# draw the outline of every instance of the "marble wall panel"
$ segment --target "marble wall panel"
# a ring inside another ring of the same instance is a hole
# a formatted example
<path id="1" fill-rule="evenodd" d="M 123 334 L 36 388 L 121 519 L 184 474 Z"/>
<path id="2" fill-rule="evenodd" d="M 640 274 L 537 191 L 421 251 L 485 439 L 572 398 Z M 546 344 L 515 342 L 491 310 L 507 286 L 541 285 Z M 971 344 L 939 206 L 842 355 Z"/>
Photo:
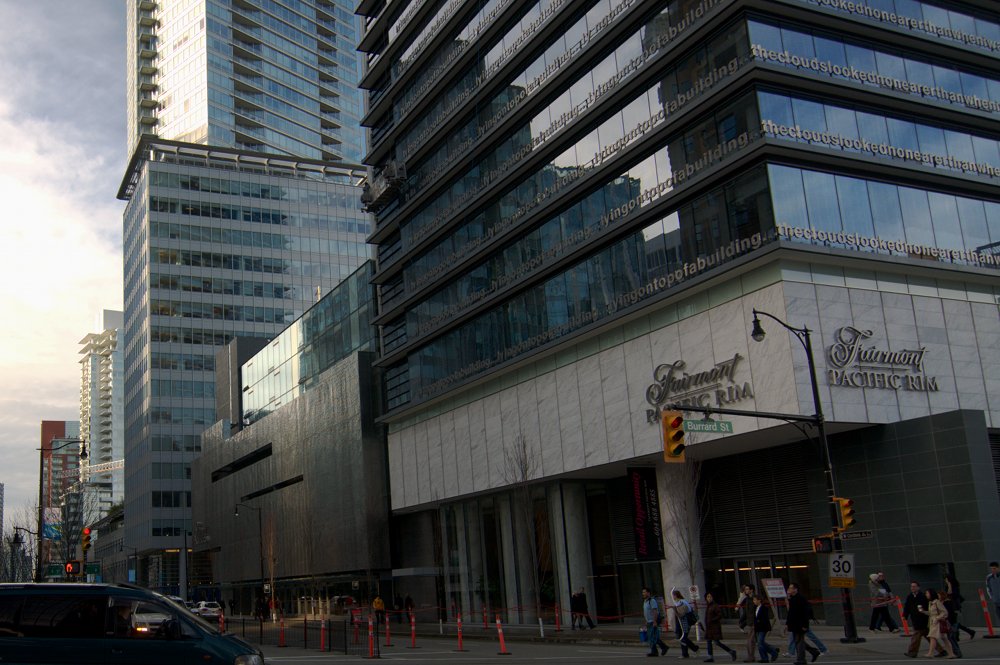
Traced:
<path id="1" fill-rule="evenodd" d="M 633 455 L 633 447 L 631 439 L 631 424 L 630 403 L 627 392 L 628 386 L 626 378 L 625 350 L 623 344 L 601 352 L 598 357 L 603 398 L 605 435 L 609 460 L 630 459 Z"/>
<path id="2" fill-rule="evenodd" d="M 659 430 L 658 426 L 648 422 L 646 411 L 655 408 L 646 401 L 646 390 L 653 380 L 653 369 L 657 363 L 651 355 L 651 335 L 647 334 L 626 342 L 624 348 L 626 384 L 625 391 L 628 402 L 629 421 L 628 429 L 631 433 L 631 455 L 638 455 L 656 451 L 660 447 Z"/>
<path id="3" fill-rule="evenodd" d="M 469 405 L 462 405 L 454 410 L 453 424 L 456 447 L 455 461 L 458 489 L 459 494 L 471 493 L 474 489 L 472 460 L 473 454 L 473 441 L 470 431 Z"/>
<path id="4" fill-rule="evenodd" d="M 606 463 L 610 460 L 608 449 L 607 432 L 604 421 L 604 397 L 601 387 L 601 376 L 600 355 L 596 354 L 578 361 L 577 383 L 579 392 L 584 454 L 583 465 L 588 467 Z"/>
<path id="5" fill-rule="evenodd" d="M 526 438 L 535 469 L 533 477 L 542 477 L 550 473 L 545 470 L 542 450 L 544 443 L 541 437 L 538 404 L 537 381 L 532 380 L 523 382 L 516 387 L 517 418 L 520 423 L 520 431 Z"/>
<path id="6" fill-rule="evenodd" d="M 556 369 L 556 378 L 560 434 L 564 471 L 583 468 L 585 464 L 584 455 L 584 436 L 582 424 L 582 414 L 577 372 L 578 362 Z"/>
<path id="7" fill-rule="evenodd" d="M 427 421 L 426 436 L 427 454 L 428 452 L 429 490 L 430 500 L 437 501 L 443 496 L 447 496 L 444 477 L 444 467 L 443 440 L 441 427 L 442 423 L 442 417 L 438 416 Z"/>
<path id="8" fill-rule="evenodd" d="M 472 487 L 474 492 L 488 489 L 491 485 L 491 480 L 488 448 L 486 439 L 487 423 L 486 424 L 488 397 L 471 403 L 468 410 L 469 422 L 469 434 L 471 446 Z"/>
<path id="9" fill-rule="evenodd" d="M 444 485 L 443 491 L 445 496 L 456 496 L 459 492 L 457 454 L 458 443 L 455 434 L 455 411 L 448 411 L 438 417 L 441 441 L 441 462 Z"/>
<path id="10" fill-rule="evenodd" d="M 558 474 L 563 472 L 564 468 L 562 452 L 563 447 L 561 437 L 556 375 L 555 370 L 539 376 L 535 381 L 535 391 L 537 403 L 537 413 L 539 425 L 539 439 L 541 446 L 542 470 L 547 474 Z"/>

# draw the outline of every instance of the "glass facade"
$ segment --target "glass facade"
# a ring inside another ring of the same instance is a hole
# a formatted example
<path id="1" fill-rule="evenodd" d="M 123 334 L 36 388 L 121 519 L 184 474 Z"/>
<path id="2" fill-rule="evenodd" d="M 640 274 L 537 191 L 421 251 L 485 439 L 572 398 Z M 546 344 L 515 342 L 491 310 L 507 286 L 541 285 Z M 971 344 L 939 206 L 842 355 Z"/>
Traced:
<path id="1" fill-rule="evenodd" d="M 360 76 L 360 61 L 354 49 L 361 26 L 350 0 L 160 0 L 156 3 L 128 0 L 128 99 L 129 151 L 133 151 L 143 134 L 153 134 L 160 138 L 321 160 L 359 162 L 364 152 L 364 137 L 359 125 L 362 107 L 356 84 Z"/>
<path id="2" fill-rule="evenodd" d="M 190 501 L 174 499 L 190 493 L 190 462 L 201 451 L 200 434 L 215 422 L 215 353 L 236 336 L 273 338 L 304 312 L 317 310 L 316 294 L 328 293 L 369 259 L 364 235 L 370 230 L 367 215 L 361 210 L 351 170 L 285 161 L 275 166 L 254 163 L 236 164 L 228 151 L 206 158 L 203 148 L 192 146 L 191 153 L 172 145 L 158 151 L 155 143 L 147 146 L 149 158 L 139 164 L 125 214 L 125 320 L 126 542 L 147 553 L 179 547 L 184 527 L 190 532 Z M 174 587 L 176 579 L 150 563 L 145 583 L 160 588 Z"/>
<path id="3" fill-rule="evenodd" d="M 1000 267 L 1000 76 L 1000 14 L 974 6 L 905 0 L 801 0 L 798 4 L 825 16 L 814 24 L 801 12 L 795 20 L 760 9 L 744 15 L 729 11 L 732 2 L 636 2 L 606 0 L 569 6 L 556 0 L 524 4 L 438 2 L 420 26 L 410 25 L 414 2 L 370 17 L 388 23 L 391 38 L 372 47 L 363 84 L 371 88 L 372 177 L 405 163 L 403 184 L 373 205 L 381 348 L 390 414 L 458 389 L 461 385 L 685 290 L 699 278 L 776 243 L 792 248 L 806 244 L 867 256 L 898 257 L 992 271 Z M 887 28 L 880 39 L 868 28 L 873 21 Z M 504 28 L 483 31 L 484 18 Z"/>
<path id="4" fill-rule="evenodd" d="M 372 263 L 366 262 L 272 340 L 267 347 L 242 366 L 241 373 L 244 390 L 242 417 L 245 423 L 252 423 L 306 391 L 315 384 L 320 374 L 340 360 L 357 351 L 370 351 L 374 345 L 373 327 L 371 323 L 373 300 L 371 289 Z"/>

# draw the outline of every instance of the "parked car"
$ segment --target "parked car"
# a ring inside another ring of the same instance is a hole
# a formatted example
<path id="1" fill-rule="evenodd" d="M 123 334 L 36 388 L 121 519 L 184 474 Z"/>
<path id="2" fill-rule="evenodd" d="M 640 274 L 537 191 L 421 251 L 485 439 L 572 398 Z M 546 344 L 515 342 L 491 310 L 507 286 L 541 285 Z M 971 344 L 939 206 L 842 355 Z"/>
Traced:
<path id="1" fill-rule="evenodd" d="M 201 617 L 207 619 L 218 619 L 223 612 L 223 610 L 219 603 L 214 601 L 199 601 L 195 607 L 194 612 Z"/>
<path id="2" fill-rule="evenodd" d="M 107 665 L 111 663 L 141 663 L 145 665 L 178 665 L 184 663 L 198 663 L 202 665 L 264 665 L 261 651 L 234 635 L 221 633 L 217 626 L 182 610 L 177 604 L 154 592 L 126 585 L 98 584 L 0 583 L 0 654 L 4 663 L 73 663 L 77 665 Z"/>

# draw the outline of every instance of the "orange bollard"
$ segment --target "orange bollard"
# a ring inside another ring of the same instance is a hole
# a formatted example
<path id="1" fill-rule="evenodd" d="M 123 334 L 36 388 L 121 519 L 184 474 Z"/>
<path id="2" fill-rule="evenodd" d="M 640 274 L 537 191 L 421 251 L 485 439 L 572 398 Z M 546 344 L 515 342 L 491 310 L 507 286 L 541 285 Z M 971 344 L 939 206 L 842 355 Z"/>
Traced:
<path id="1" fill-rule="evenodd" d="M 468 651 L 463 648 L 463 632 L 462 615 L 459 613 L 457 616 L 457 637 L 458 645 L 456 651 L 459 652 L 463 652 Z"/>
<path id="2" fill-rule="evenodd" d="M 560 609 L 559 603 L 555 603 L 555 632 L 561 632 Z"/>
<path id="3" fill-rule="evenodd" d="M 995 638 L 997 637 L 994 632 L 994 628 L 992 622 L 989 611 L 985 593 L 983 589 L 979 589 L 978 591 L 988 633 L 987 638 Z"/>
<path id="4" fill-rule="evenodd" d="M 904 616 L 904 612 L 903 607 L 901 600 L 897 597 L 897 608 L 900 615 L 900 619 L 903 631 L 904 636 L 912 636 L 909 625 Z"/>
<path id="5" fill-rule="evenodd" d="M 373 619 L 371 615 L 369 615 L 368 620 L 368 658 L 374 658 L 374 628 Z"/>
<path id="6" fill-rule="evenodd" d="M 219 628 L 220 632 L 224 633 L 225 631 L 225 615 L 222 613 L 220 613 L 219 618 Z"/>
<path id="7" fill-rule="evenodd" d="M 497 655 L 511 655 L 511 653 L 506 650 L 505 643 L 501 621 L 499 613 L 496 616 L 496 624 L 500 646 L 500 650 Z"/>
<path id="8" fill-rule="evenodd" d="M 320 651 L 326 651 L 327 633 L 327 622 L 326 618 L 321 620 L 320 643 Z"/>
<path id="9" fill-rule="evenodd" d="M 287 645 L 285 639 L 285 630 L 283 618 L 279 622 L 279 640 L 278 647 L 286 647 Z"/>
<path id="10" fill-rule="evenodd" d="M 385 618 L 385 631 L 386 639 L 385 646 L 392 647 L 391 639 L 390 614 L 386 611 Z"/>
<path id="11" fill-rule="evenodd" d="M 484 604 L 482 607 L 482 617 L 483 629 L 485 630 L 488 628 L 487 609 Z"/>
<path id="12" fill-rule="evenodd" d="M 406 648 L 414 649 L 419 648 L 416 644 L 416 629 L 415 616 L 412 612 L 409 613 L 410 625 L 410 629 L 411 644 Z"/>

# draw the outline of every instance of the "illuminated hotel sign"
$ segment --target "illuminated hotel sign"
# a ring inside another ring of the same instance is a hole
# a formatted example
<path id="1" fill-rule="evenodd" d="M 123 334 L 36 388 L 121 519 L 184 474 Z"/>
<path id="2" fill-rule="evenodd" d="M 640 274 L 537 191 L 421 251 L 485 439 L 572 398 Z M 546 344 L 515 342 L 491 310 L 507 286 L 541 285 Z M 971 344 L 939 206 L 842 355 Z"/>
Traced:
<path id="1" fill-rule="evenodd" d="M 837 330 L 836 342 L 828 348 L 828 381 L 831 385 L 852 388 L 865 388 L 935 392 L 939 390 L 936 377 L 927 376 L 922 366 L 927 348 L 893 350 L 881 349 L 874 345 L 866 346 L 865 342 L 873 336 L 873 331 L 858 329 L 852 326 L 845 326 Z"/>
<path id="2" fill-rule="evenodd" d="M 646 390 L 646 401 L 655 408 L 647 410 L 647 420 L 651 423 L 657 423 L 659 410 L 665 405 L 672 404 L 691 407 L 724 407 L 754 397 L 751 382 L 743 382 L 741 386 L 736 380 L 737 368 L 744 357 L 736 353 L 732 358 L 720 362 L 710 369 L 693 372 L 685 372 L 686 362 L 680 359 L 672 363 L 658 365 L 653 374 L 654 382 Z"/>

